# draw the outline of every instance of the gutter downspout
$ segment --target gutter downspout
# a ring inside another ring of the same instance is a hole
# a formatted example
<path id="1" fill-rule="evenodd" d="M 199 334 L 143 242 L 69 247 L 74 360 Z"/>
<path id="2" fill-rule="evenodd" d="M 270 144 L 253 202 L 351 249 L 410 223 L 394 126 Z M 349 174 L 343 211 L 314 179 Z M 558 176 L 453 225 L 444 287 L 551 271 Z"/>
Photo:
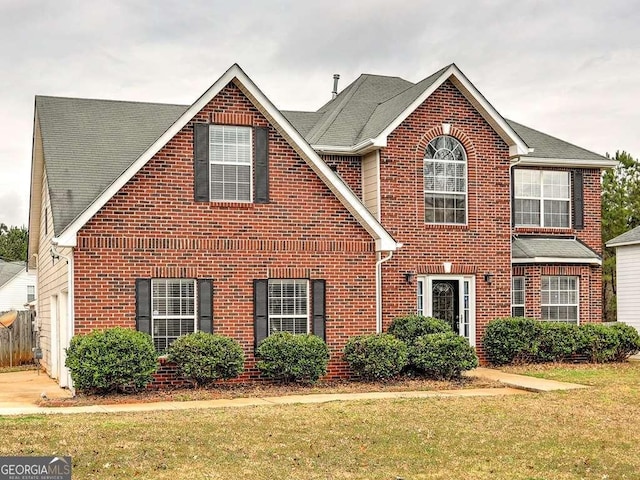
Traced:
<path id="1" fill-rule="evenodd" d="M 58 244 L 54 238 L 52 241 L 51 252 L 52 257 L 57 258 L 64 258 L 67 262 L 68 287 L 67 304 L 67 335 L 66 342 L 69 343 L 73 335 L 74 329 L 74 321 L 75 317 L 74 312 L 74 278 L 73 255 L 65 255 L 59 252 L 56 248 Z M 75 396 L 75 389 L 73 386 L 69 370 L 65 367 L 66 373 L 66 386 Z"/>
<path id="2" fill-rule="evenodd" d="M 383 263 L 391 259 L 393 255 L 393 251 L 389 251 L 387 257 L 382 257 L 382 252 L 377 252 L 376 271 L 376 333 L 382 333 L 382 263 Z M 397 246 L 400 247 L 401 243 Z"/>

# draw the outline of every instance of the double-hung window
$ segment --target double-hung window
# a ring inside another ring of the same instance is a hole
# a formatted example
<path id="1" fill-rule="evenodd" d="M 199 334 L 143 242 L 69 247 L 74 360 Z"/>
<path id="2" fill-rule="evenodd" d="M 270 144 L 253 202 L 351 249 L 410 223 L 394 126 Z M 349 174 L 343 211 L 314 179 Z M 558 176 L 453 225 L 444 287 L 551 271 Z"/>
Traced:
<path id="1" fill-rule="evenodd" d="M 164 351 L 179 336 L 194 332 L 196 328 L 196 316 L 195 279 L 152 279 L 151 283 L 152 297 L 151 334 L 157 351 Z"/>
<path id="2" fill-rule="evenodd" d="M 541 295 L 542 319 L 545 320 L 572 323 L 578 323 L 578 303 L 579 299 L 578 280 L 577 276 L 543 276 L 541 279 Z"/>
<path id="3" fill-rule="evenodd" d="M 525 317 L 525 276 L 513 276 L 512 279 L 512 317 Z"/>
<path id="4" fill-rule="evenodd" d="M 427 147 L 424 159 L 424 184 L 425 222 L 435 224 L 465 224 L 467 207 L 467 159 L 465 150 L 459 141 L 450 136 L 439 136 L 432 140 Z"/>
<path id="5" fill-rule="evenodd" d="M 250 202 L 252 198 L 252 131 L 250 127 L 222 125 L 209 125 L 210 195 L 212 201 L 233 201 Z"/>
<path id="6" fill-rule="evenodd" d="M 34 301 L 35 299 L 35 286 L 33 285 L 28 285 L 27 288 L 27 303 L 30 303 Z"/>
<path id="7" fill-rule="evenodd" d="M 268 328 L 269 333 L 282 332 L 289 332 L 295 334 L 306 334 L 309 330 L 309 307 L 308 280 L 286 279 L 270 279 L 268 286 L 268 303 L 269 307 Z"/>
<path id="8" fill-rule="evenodd" d="M 516 169 L 514 175 L 515 226 L 526 226 L 556 228 L 570 228 L 570 172 L 559 171 Z"/>

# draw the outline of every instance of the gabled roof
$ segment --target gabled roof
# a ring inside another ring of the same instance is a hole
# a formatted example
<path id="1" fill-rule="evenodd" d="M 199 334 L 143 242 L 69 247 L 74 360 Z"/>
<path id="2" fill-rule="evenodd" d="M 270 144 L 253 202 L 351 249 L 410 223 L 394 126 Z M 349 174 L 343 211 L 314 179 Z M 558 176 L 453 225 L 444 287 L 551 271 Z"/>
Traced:
<path id="1" fill-rule="evenodd" d="M 292 146 L 372 237 L 376 242 L 376 249 L 380 251 L 393 251 L 399 246 L 344 182 L 326 164 L 282 114 L 257 87 L 238 65 L 234 64 L 191 106 L 184 106 L 39 97 L 36 106 L 36 121 L 40 122 L 43 141 L 45 167 L 48 175 L 54 176 L 50 190 L 52 209 L 58 218 L 55 230 L 57 243 L 62 246 L 75 246 L 77 233 L 142 167 L 230 82 L 234 83 Z"/>
<path id="2" fill-rule="evenodd" d="M 19 274 L 27 268 L 25 262 L 7 262 L 0 259 L 0 288 L 2 287 Z"/>
<path id="3" fill-rule="evenodd" d="M 534 150 L 526 155 L 520 156 L 519 163 L 526 165 L 540 165 L 561 163 L 566 165 L 595 168 L 605 168 L 614 167 L 618 162 L 567 142 L 520 124 L 510 120 L 506 120 L 510 125 L 527 144 Z"/>
<path id="4" fill-rule="evenodd" d="M 36 119 L 40 124 L 46 170 L 51 200 L 54 231 L 58 236 L 125 171 L 188 107 L 177 105 L 167 105 L 133 102 L 37 96 L 35 105 Z"/>
<path id="5" fill-rule="evenodd" d="M 594 252 L 586 246 L 574 238 L 531 237 L 519 236 L 512 239 L 512 263 L 566 263 L 589 264 L 601 264 L 601 258 Z"/>
<path id="6" fill-rule="evenodd" d="M 335 98 L 315 112 L 283 112 L 293 124 L 301 123 L 299 130 L 304 133 L 306 140 L 318 151 L 329 153 L 362 154 L 377 148 L 386 146 L 387 136 L 436 90 L 446 81 L 451 81 L 474 106 L 510 147 L 513 155 L 524 154 L 529 150 L 526 144 L 458 68 L 454 63 L 443 68 L 416 84 L 400 78 L 375 75 L 362 75 L 347 87 Z M 316 123 L 309 129 L 309 124 L 315 119 Z"/>
<path id="7" fill-rule="evenodd" d="M 616 247 L 629 245 L 640 244 L 640 226 L 633 229 L 622 234 L 606 242 L 606 247 Z"/>

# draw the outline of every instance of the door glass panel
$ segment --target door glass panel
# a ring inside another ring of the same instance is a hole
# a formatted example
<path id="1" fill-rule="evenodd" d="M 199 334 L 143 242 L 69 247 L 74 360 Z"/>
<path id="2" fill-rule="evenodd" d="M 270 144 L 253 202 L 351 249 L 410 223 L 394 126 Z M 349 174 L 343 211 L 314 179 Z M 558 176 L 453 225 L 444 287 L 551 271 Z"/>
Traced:
<path id="1" fill-rule="evenodd" d="M 458 303 L 459 302 L 458 295 L 457 281 L 434 281 L 432 288 L 432 316 L 442 320 L 450 324 L 452 328 L 455 332 L 459 332 L 459 327 L 458 322 L 459 318 Z"/>

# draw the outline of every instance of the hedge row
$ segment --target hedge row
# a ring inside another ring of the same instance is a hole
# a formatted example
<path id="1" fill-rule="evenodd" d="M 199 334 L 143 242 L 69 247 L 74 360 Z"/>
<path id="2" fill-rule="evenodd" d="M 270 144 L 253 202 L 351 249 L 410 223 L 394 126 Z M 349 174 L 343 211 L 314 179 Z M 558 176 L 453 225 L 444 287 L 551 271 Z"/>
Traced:
<path id="1" fill-rule="evenodd" d="M 344 357 L 351 369 L 357 376 L 369 380 L 387 379 L 398 375 L 403 372 L 438 379 L 451 379 L 460 377 L 462 372 L 478 367 L 478 358 L 466 339 L 454 333 L 448 323 L 434 318 L 414 315 L 395 318 L 386 333 L 357 336 L 349 339 L 344 350 Z"/>
<path id="2" fill-rule="evenodd" d="M 621 323 L 609 324 L 585 324 L 579 325 L 554 322 L 544 322 L 522 317 L 509 317 L 495 320 L 489 323 L 484 336 L 483 343 L 488 359 L 492 364 L 501 365 L 513 363 L 554 362 L 568 360 L 575 356 L 585 357 L 590 362 L 600 363 L 626 360 L 631 355 L 640 352 L 640 336 L 634 328 Z"/>

